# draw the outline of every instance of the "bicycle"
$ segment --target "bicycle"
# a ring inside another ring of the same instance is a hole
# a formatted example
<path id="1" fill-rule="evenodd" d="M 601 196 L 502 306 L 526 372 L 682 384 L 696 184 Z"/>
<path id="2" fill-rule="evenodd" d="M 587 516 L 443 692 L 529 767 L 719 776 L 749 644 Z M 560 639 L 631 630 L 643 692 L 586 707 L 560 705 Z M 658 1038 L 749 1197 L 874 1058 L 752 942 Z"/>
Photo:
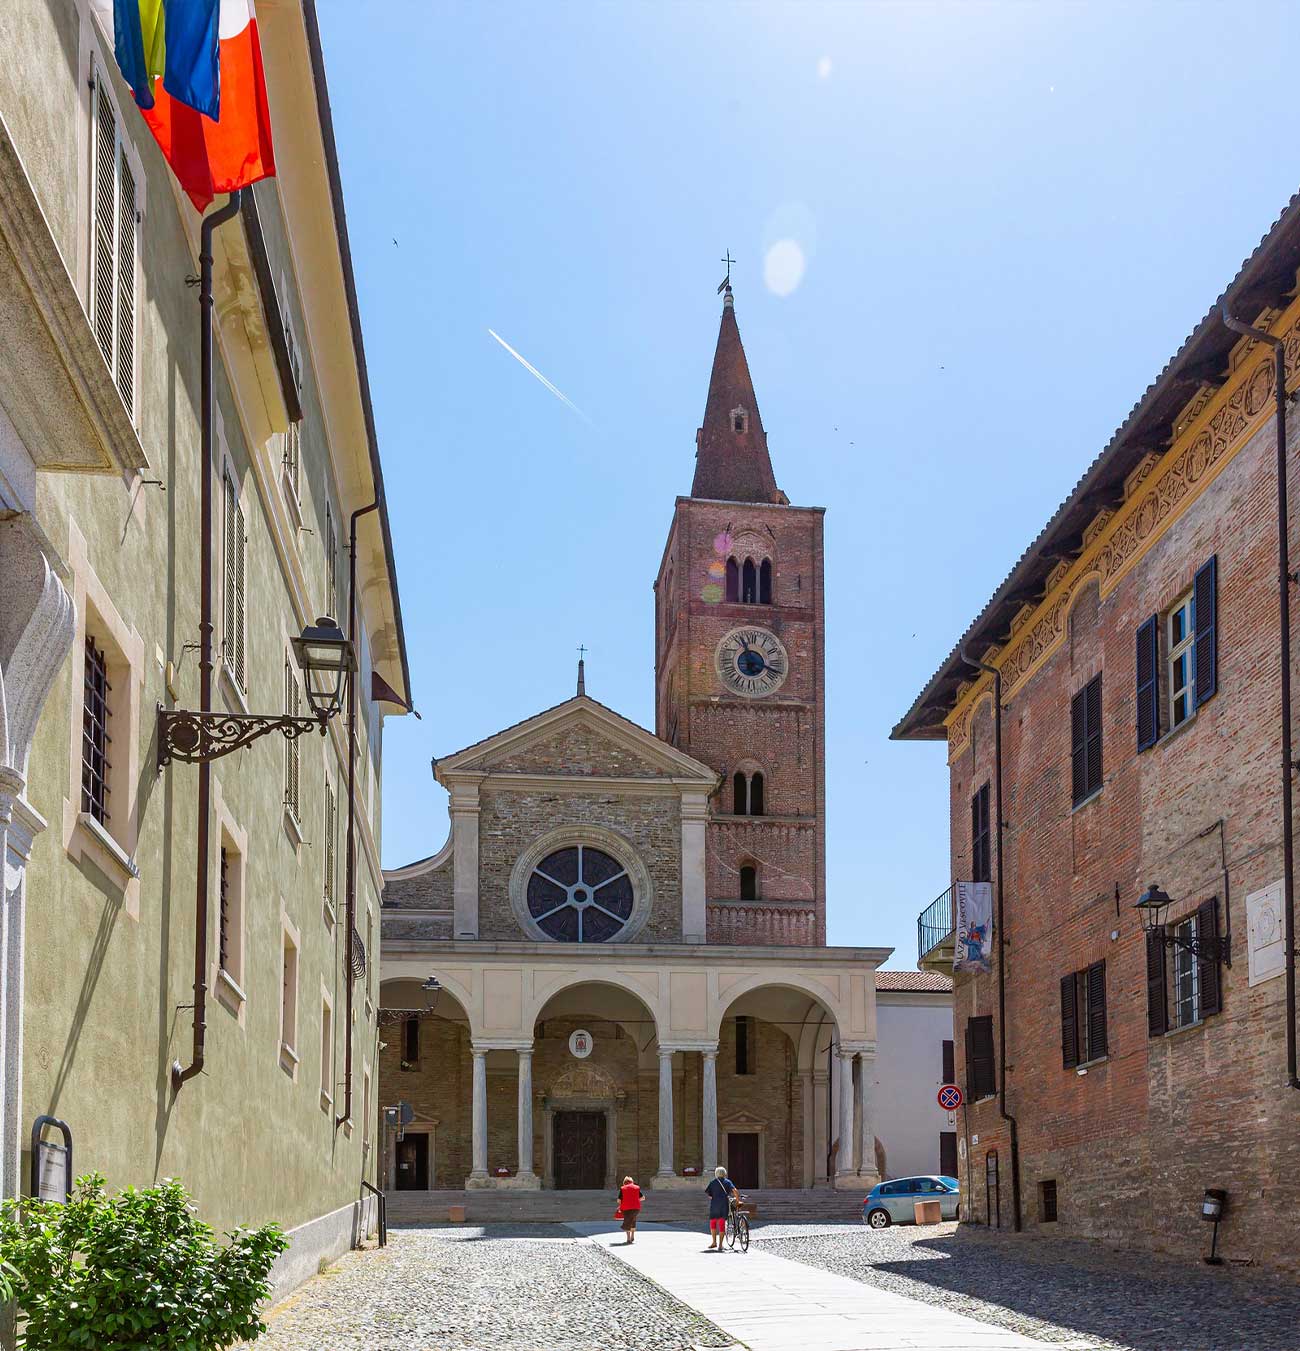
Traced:
<path id="1" fill-rule="evenodd" d="M 729 1198 L 729 1210 L 726 1228 L 728 1246 L 734 1250 L 738 1241 L 742 1252 L 748 1252 L 750 1237 L 748 1218 L 739 1208 L 744 1199 L 736 1192 L 732 1192 Z"/>

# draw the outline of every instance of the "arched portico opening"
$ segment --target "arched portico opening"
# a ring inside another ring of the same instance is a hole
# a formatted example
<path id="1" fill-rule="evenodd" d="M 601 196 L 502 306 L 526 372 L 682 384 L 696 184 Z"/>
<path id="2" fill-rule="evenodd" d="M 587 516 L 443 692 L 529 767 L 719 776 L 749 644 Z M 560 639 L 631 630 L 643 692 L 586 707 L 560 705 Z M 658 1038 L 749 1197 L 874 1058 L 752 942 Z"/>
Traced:
<path id="1" fill-rule="evenodd" d="M 657 1138 L 657 1024 L 653 1011 L 641 997 L 621 985 L 586 980 L 569 984 L 549 995 L 537 1008 L 533 1023 L 534 1156 L 544 1187 L 565 1190 L 608 1189 L 625 1175 L 648 1179 L 655 1166 L 654 1145 Z"/>
<path id="2" fill-rule="evenodd" d="M 717 1092 L 718 1156 L 741 1187 L 806 1188 L 850 1184 L 848 1179 L 875 1179 L 876 1163 L 869 1108 L 875 1061 L 859 1052 L 841 1052 L 838 1020 L 828 993 L 810 983 L 765 983 L 755 979 L 734 995 L 718 1012 Z"/>
<path id="3" fill-rule="evenodd" d="M 422 1192 L 461 1187 L 470 1167 L 470 1110 L 473 1068 L 469 1016 L 459 998 L 443 985 L 434 991 L 415 978 L 396 978 L 381 982 L 377 1054 L 379 1107 L 381 1111 L 379 1174 L 387 1191 Z M 386 1124 L 382 1109 L 409 1104 L 413 1118 L 399 1130 Z"/>

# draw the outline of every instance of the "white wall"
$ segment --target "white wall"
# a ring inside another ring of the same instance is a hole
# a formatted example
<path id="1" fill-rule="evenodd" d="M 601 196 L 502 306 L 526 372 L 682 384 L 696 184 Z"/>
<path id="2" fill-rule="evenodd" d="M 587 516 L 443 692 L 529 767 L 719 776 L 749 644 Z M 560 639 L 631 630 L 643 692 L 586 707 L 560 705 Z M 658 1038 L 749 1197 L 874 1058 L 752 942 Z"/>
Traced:
<path id="1" fill-rule="evenodd" d="M 943 1080 L 942 1041 L 953 1039 L 952 996 L 945 994 L 877 991 L 877 1046 L 874 1109 L 875 1131 L 886 1152 L 887 1177 L 940 1172 L 940 1131 L 958 1129 L 949 1122 L 949 1114 L 939 1107 L 935 1096 Z"/>

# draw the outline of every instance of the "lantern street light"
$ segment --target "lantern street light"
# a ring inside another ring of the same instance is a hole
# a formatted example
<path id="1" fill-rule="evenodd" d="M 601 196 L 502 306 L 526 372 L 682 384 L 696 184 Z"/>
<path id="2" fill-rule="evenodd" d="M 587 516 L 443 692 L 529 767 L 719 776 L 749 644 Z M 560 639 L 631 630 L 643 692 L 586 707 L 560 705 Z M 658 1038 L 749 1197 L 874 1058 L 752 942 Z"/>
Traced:
<path id="1" fill-rule="evenodd" d="M 436 976 L 430 975 L 421 983 L 421 989 L 424 995 L 425 1011 L 431 1014 L 435 1009 L 442 991 L 442 987 Z"/>
<path id="2" fill-rule="evenodd" d="M 168 710 L 159 705 L 158 770 L 175 760 L 202 764 L 220 758 L 276 730 L 290 741 L 316 729 L 324 737 L 329 720 L 341 711 L 349 675 L 354 667 L 353 648 L 332 617 L 325 616 L 305 628 L 302 634 L 292 639 L 292 645 L 305 677 L 310 715 L 289 714 L 264 715 L 218 711 Z"/>
<path id="3" fill-rule="evenodd" d="M 1144 928 L 1148 935 L 1158 935 L 1168 947 L 1183 947 L 1201 960 L 1213 962 L 1229 959 L 1229 939 L 1195 936 L 1188 938 L 1169 931 L 1166 926 L 1166 915 L 1174 900 L 1156 883 L 1152 883 L 1136 902 L 1134 907 L 1141 915 Z"/>

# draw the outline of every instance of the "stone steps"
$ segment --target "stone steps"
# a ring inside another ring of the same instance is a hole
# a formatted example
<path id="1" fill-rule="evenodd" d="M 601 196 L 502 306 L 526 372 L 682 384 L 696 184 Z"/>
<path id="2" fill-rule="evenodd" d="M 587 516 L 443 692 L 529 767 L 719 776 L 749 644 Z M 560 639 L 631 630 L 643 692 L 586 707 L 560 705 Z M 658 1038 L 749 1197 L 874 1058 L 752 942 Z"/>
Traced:
<path id="1" fill-rule="evenodd" d="M 387 1214 L 390 1225 L 446 1222 L 450 1206 L 463 1206 L 469 1223 L 606 1221 L 613 1217 L 615 1198 L 609 1191 L 526 1191 L 484 1189 L 471 1191 L 387 1192 Z M 747 1192 L 746 1197 L 757 1205 L 759 1222 L 840 1222 L 860 1220 L 864 1191 L 759 1189 Z M 702 1182 L 699 1191 L 646 1189 L 645 1221 L 697 1224 L 708 1214 Z"/>

